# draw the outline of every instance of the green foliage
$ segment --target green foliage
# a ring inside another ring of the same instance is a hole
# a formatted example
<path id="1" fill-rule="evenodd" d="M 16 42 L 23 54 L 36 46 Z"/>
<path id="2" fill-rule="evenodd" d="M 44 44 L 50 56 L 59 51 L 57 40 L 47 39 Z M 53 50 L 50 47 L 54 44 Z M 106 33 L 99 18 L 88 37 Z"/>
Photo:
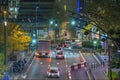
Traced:
<path id="1" fill-rule="evenodd" d="M 91 41 L 83 41 L 82 44 L 83 47 L 88 48 L 94 48 L 94 47 Z"/>
<path id="2" fill-rule="evenodd" d="M 107 33 L 108 37 L 112 39 L 111 40 L 115 41 L 117 45 L 117 47 L 120 47 L 120 32 L 119 34 L 120 30 L 120 4 L 117 4 L 120 2 L 117 0 L 94 0 L 86 2 L 88 4 L 86 8 L 85 9 L 86 12 L 90 21 L 92 20 L 98 28 L 102 30 L 103 32 Z"/>
<path id="3" fill-rule="evenodd" d="M 94 45 L 93 42 L 94 41 L 83 41 L 82 43 L 82 47 L 89 48 L 95 49 L 94 48 L 94 46 L 96 47 L 96 51 L 99 52 L 100 52 L 101 48 L 100 42 L 98 41 L 97 40 L 97 44 Z"/>
<path id="4" fill-rule="evenodd" d="M 1 65 L 0 68 L 0 80 L 2 78 L 3 74 L 8 68 L 6 65 Z"/>
<path id="5" fill-rule="evenodd" d="M 52 41 L 51 39 L 51 44 L 56 43 L 54 44 L 59 44 L 61 41 L 61 39 L 53 39 Z"/>
<path id="6" fill-rule="evenodd" d="M 4 54 L 2 53 L 0 53 L 0 65 L 2 65 L 4 61 Z"/>
<path id="7" fill-rule="evenodd" d="M 3 52 L 4 48 L 4 44 L 2 43 L 0 43 L 0 52 Z"/>
<path id="8" fill-rule="evenodd" d="M 118 80 L 118 76 L 117 72 L 112 72 L 112 79 L 114 80 Z M 110 80 L 110 75 L 109 77 L 110 73 L 109 70 L 107 75 L 109 80 Z"/>
<path id="9" fill-rule="evenodd" d="M 29 43 L 31 39 L 29 35 L 28 37 L 23 30 L 22 30 L 18 24 L 10 23 L 8 23 L 7 30 L 7 50 L 8 56 L 11 51 L 16 51 L 14 50 L 18 51 L 21 50 L 25 50 L 26 46 L 29 46 Z M 3 42 L 4 44 L 3 35 L 4 37 L 3 32 L 4 31 L 3 28 L 4 27 L 1 23 L 0 25 L 0 31 L 1 29 L 0 36 L 1 36 L 0 39 L 0 52 L 3 52 L 4 48 L 3 50 L 4 47 L 3 44 L 4 46 Z"/>
<path id="10" fill-rule="evenodd" d="M 113 68 L 120 68 L 120 53 L 114 53 L 113 55 L 112 53 L 111 64 L 110 66 Z"/>
<path id="11" fill-rule="evenodd" d="M 2 53 L 0 53 L 0 80 L 2 77 L 3 73 L 6 69 L 5 70 L 5 66 L 3 66 L 4 58 L 4 54 Z"/>

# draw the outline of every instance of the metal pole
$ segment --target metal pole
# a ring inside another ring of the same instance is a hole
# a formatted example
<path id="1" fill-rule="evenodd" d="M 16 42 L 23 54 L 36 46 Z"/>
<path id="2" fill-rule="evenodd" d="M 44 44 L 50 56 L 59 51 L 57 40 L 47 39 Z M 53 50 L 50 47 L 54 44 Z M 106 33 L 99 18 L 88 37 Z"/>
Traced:
<path id="1" fill-rule="evenodd" d="M 36 40 L 36 50 L 37 48 L 37 12 L 38 6 L 36 6 L 36 24 L 35 28 Z"/>
<path id="2" fill-rule="evenodd" d="M 8 64 L 7 63 L 7 47 L 6 44 L 7 46 L 6 34 L 7 36 L 6 29 L 7 23 L 6 19 L 7 15 L 6 6 L 4 11 L 3 9 L 3 13 L 4 25 L 4 65 Z"/>
<path id="3" fill-rule="evenodd" d="M 109 59 L 108 57 L 109 61 L 108 59 L 109 63 L 109 69 L 108 67 L 109 71 L 109 74 L 110 80 L 112 80 L 112 74 L 111 65 L 111 61 L 110 63 L 111 59 L 111 52 L 109 42 L 108 44 L 108 55 Z"/>
<path id="4" fill-rule="evenodd" d="M 6 25 L 4 23 L 4 65 L 8 64 L 7 63 L 7 47 L 6 44 L 7 46 L 6 42 L 7 44 L 6 36 L 7 32 L 6 34 Z"/>

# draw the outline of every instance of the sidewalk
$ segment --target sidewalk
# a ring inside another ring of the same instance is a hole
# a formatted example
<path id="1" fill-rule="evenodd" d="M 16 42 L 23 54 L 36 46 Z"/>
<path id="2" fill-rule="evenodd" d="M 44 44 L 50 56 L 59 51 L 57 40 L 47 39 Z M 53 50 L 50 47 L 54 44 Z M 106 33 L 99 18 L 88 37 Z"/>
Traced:
<path id="1" fill-rule="evenodd" d="M 93 73 L 95 80 L 108 80 L 106 73 L 105 75 L 107 68 L 108 70 L 108 58 L 106 57 L 109 57 L 103 54 L 99 54 L 100 57 L 104 60 L 104 64 L 100 64 L 100 65 L 93 69 L 90 70 L 93 72 Z"/>
<path id="2" fill-rule="evenodd" d="M 7 66 L 10 68 L 8 68 L 9 70 L 8 71 L 10 76 L 10 80 L 17 80 L 18 78 L 21 74 L 22 73 L 19 73 L 13 74 L 12 69 L 11 71 L 12 67 L 12 66 L 15 61 L 9 61 Z M 25 66 L 25 67 L 28 66 L 30 65 L 28 65 L 33 58 L 33 56 L 34 52 L 27 52 L 29 53 L 24 53 L 24 57 L 24 59 L 25 57 L 27 62 Z M 17 59 L 19 59 L 23 58 L 22 56 L 21 58 L 21 54 L 19 54 L 19 58 Z M 23 72 L 25 69 L 22 71 Z"/>

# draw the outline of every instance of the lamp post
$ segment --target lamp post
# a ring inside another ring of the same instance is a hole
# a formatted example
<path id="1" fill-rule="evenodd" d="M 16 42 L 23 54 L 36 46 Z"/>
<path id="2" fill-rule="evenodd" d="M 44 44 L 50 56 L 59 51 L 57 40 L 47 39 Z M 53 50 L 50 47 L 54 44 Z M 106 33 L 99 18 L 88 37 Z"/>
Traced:
<path id="1" fill-rule="evenodd" d="M 3 14 L 4 22 L 4 65 L 8 64 L 7 63 L 7 39 L 6 41 L 7 33 L 6 33 L 7 21 L 6 22 L 7 11 L 5 10 L 3 10 Z"/>

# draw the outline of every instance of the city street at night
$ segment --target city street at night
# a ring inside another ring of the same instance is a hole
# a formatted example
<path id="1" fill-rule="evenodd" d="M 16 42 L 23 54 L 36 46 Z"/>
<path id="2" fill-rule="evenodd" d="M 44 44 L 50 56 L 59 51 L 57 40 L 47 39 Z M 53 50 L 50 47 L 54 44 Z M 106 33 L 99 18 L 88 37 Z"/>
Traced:
<path id="1" fill-rule="evenodd" d="M 120 0 L 0 0 L 0 80 L 120 80 Z"/>

